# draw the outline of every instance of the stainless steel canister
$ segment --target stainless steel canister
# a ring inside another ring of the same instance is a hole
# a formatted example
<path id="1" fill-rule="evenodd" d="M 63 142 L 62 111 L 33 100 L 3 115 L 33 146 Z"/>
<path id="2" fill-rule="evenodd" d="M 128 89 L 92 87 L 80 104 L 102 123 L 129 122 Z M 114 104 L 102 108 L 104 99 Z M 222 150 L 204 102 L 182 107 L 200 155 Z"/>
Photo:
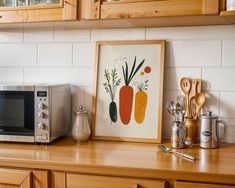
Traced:
<path id="1" fill-rule="evenodd" d="M 220 139 L 224 136 L 225 132 L 225 124 L 220 120 L 218 120 L 218 116 L 214 115 L 212 115 L 212 112 L 207 112 L 201 116 L 200 119 L 200 125 L 199 123 L 200 129 L 199 127 L 200 141 L 199 146 L 203 148 L 215 148 L 219 147 L 219 143 Z M 222 131 L 223 129 L 223 133 L 221 135 L 220 131 Z"/>
<path id="2" fill-rule="evenodd" d="M 186 131 L 185 130 L 184 123 L 179 121 L 174 121 L 172 122 L 171 137 L 171 146 L 174 148 L 185 148 L 187 146 L 191 147 L 192 146 L 192 142 L 187 140 L 186 141 L 185 133 Z"/>

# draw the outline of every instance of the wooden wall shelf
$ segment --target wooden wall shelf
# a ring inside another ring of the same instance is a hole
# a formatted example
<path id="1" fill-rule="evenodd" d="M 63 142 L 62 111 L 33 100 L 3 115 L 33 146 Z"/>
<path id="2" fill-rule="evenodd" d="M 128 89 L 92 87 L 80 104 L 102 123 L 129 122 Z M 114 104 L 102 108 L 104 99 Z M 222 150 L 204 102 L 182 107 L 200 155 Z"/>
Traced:
<path id="1" fill-rule="evenodd" d="M 235 16 L 235 10 L 233 11 L 221 11 L 220 15 L 223 16 Z"/>
<path id="2" fill-rule="evenodd" d="M 235 16 L 227 16 L 211 15 L 206 16 L 183 16 L 163 17 L 149 18 L 127 19 L 118 19 L 96 20 L 84 20 L 70 21 L 48 22 L 25 23 L 9 24 L 0 24 L 0 29 L 11 28 L 29 28 L 50 27 L 64 27 L 68 28 L 87 29 L 104 29 L 127 28 L 133 28 L 156 27 L 165 27 L 188 26 L 197 26 L 220 25 L 228 25 L 235 24 Z"/>

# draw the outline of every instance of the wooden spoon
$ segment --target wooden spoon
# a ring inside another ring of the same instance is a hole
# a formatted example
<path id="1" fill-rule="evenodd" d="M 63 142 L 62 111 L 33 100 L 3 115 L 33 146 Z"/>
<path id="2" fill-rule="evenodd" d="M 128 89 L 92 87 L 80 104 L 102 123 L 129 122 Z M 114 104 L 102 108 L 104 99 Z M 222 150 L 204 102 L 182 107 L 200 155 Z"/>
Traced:
<path id="1" fill-rule="evenodd" d="M 195 97 L 194 101 L 195 100 L 196 111 L 196 115 L 195 113 L 194 119 L 197 119 L 198 117 L 199 112 L 202 106 L 205 104 L 206 98 L 204 93 L 198 93 Z"/>
<path id="2" fill-rule="evenodd" d="M 189 94 L 191 87 L 191 83 L 189 79 L 185 77 L 183 77 L 180 82 L 180 85 L 183 92 L 186 98 L 186 112 L 185 116 L 188 117 L 189 117 L 189 114 L 191 114 L 191 109 L 189 105 L 190 105 L 189 98 Z"/>
<path id="3" fill-rule="evenodd" d="M 189 94 L 189 102 L 190 110 L 188 116 L 189 119 L 193 118 L 192 117 L 192 103 L 191 103 L 193 98 L 195 97 L 197 88 L 197 80 L 193 80 L 192 83 L 191 90 Z"/>

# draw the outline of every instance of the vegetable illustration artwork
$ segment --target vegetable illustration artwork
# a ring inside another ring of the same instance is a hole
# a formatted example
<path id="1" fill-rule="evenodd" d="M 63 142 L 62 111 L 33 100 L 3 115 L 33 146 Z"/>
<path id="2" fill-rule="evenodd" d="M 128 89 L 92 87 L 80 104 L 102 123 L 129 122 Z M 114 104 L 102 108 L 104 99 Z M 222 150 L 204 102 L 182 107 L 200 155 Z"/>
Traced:
<path id="1" fill-rule="evenodd" d="M 135 96 L 135 108 L 134 113 L 135 121 L 139 124 L 140 124 L 144 121 L 145 117 L 146 108 L 147 104 L 148 97 L 146 92 L 148 85 L 148 81 L 150 80 L 146 80 L 143 84 L 143 82 L 138 85 L 137 87 L 138 91 Z"/>
<path id="2" fill-rule="evenodd" d="M 119 111 L 121 120 L 124 125 L 126 125 L 130 122 L 132 109 L 133 101 L 133 93 L 134 93 L 133 89 L 134 88 L 129 85 L 131 81 L 138 71 L 139 71 L 143 64 L 145 60 L 144 58 L 141 63 L 135 69 L 136 63 L 136 55 L 134 61 L 130 74 L 128 74 L 128 65 L 126 61 L 125 64 L 125 68 L 122 66 L 123 75 L 125 83 L 125 85 L 121 87 L 120 91 L 119 92 Z"/>
<path id="3" fill-rule="evenodd" d="M 115 96 L 117 88 L 120 84 L 121 83 L 121 79 L 119 78 L 118 80 L 118 76 L 117 69 L 115 68 L 111 70 L 111 74 L 110 74 L 108 69 L 105 69 L 104 77 L 105 77 L 106 82 L 104 83 L 103 84 L 105 88 L 107 94 L 108 92 L 109 96 L 110 94 L 111 102 L 109 106 L 109 115 L 112 122 L 116 122 L 117 120 L 117 108 L 116 104 L 114 100 L 115 100 Z"/>

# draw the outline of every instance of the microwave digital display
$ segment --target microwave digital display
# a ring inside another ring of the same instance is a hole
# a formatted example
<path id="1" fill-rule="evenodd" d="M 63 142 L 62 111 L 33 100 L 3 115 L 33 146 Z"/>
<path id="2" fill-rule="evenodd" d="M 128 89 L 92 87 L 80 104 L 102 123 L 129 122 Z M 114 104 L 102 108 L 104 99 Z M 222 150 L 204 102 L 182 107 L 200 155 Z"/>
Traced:
<path id="1" fill-rule="evenodd" d="M 45 91 L 37 91 L 37 97 L 47 97 L 47 92 Z"/>

